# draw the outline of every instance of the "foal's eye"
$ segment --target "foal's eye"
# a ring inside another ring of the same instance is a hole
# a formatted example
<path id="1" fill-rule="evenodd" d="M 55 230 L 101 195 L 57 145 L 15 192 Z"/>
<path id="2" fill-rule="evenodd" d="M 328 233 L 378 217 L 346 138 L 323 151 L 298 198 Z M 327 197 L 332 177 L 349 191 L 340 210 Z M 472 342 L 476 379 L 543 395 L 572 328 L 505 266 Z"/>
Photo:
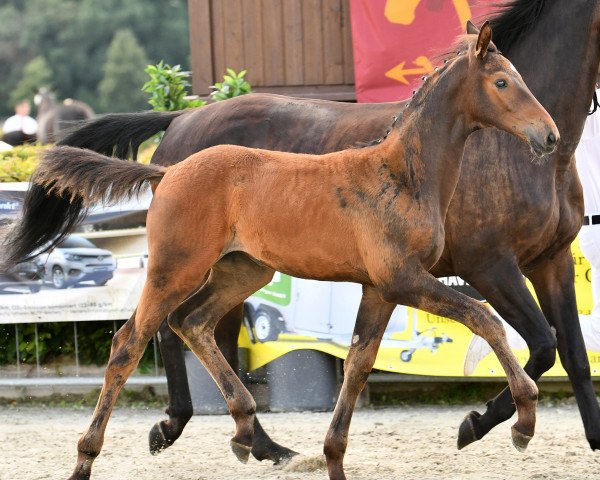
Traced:
<path id="1" fill-rule="evenodd" d="M 506 80 L 502 79 L 500 79 L 495 81 L 495 85 L 500 89 L 503 89 L 507 87 L 507 83 Z"/>

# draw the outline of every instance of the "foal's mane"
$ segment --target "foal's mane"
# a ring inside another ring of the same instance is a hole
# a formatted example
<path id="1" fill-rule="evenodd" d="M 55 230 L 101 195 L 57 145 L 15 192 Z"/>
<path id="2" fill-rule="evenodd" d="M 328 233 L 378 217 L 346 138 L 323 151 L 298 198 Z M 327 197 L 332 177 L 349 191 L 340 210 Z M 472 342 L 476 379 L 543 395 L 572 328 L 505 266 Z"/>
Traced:
<path id="1" fill-rule="evenodd" d="M 501 51 L 507 52 L 524 36 L 536 25 L 547 3 L 547 0 L 512 0 L 504 4 L 498 5 L 498 9 L 495 15 L 489 20 L 493 31 L 493 40 Z"/>

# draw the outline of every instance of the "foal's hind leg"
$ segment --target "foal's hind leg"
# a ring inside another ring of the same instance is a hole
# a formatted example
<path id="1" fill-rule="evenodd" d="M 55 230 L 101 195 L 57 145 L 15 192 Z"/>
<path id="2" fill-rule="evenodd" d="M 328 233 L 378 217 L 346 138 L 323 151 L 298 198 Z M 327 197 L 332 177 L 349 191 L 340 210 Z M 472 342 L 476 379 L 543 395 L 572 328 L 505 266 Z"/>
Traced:
<path id="1" fill-rule="evenodd" d="M 158 422 L 152 427 L 149 433 L 149 448 L 152 455 L 157 454 L 172 445 L 180 436 L 193 414 L 192 401 L 188 381 L 183 348 L 184 343 L 181 339 L 170 327 L 165 319 L 159 330 L 159 344 L 167 379 L 169 405 L 166 412 L 170 418 Z M 238 351 L 237 344 L 243 317 L 243 302 L 235 307 L 220 320 L 215 330 L 215 339 L 221 351 L 234 370 L 238 371 Z M 255 428 L 255 435 L 262 439 L 261 432 L 266 438 L 262 443 L 266 444 L 265 454 L 255 454 L 253 446 L 253 455 L 260 460 L 270 459 L 277 463 L 288 453 L 277 450 L 286 449 L 271 441 L 256 419 Z"/>
<path id="2" fill-rule="evenodd" d="M 86 480 L 90 478 L 92 464 L 95 458 L 100 452 L 103 442 L 105 429 L 113 407 L 119 393 L 129 376 L 136 367 L 148 342 L 157 331 L 161 322 L 193 289 L 198 278 L 206 273 L 197 269 L 189 275 L 191 268 L 174 270 L 172 265 L 164 265 L 150 269 L 137 310 L 114 336 L 110 358 L 105 373 L 105 380 L 88 430 L 78 441 L 78 457 L 75 469 L 70 480 Z M 168 285 L 170 290 L 165 289 Z"/>
<path id="3" fill-rule="evenodd" d="M 230 253 L 215 264 L 205 285 L 181 304 L 177 309 L 170 314 L 168 320 L 171 327 L 182 337 L 198 357 L 220 388 L 236 424 L 236 432 L 231 441 L 231 448 L 240 461 L 246 462 L 252 447 L 255 413 L 255 402 L 226 360 L 216 344 L 214 336 L 214 329 L 220 319 L 235 306 L 271 280 L 274 271 L 266 266 L 260 265 L 243 253 Z M 195 315 L 189 316 L 195 310 Z"/>
<path id="4" fill-rule="evenodd" d="M 437 315 L 451 318 L 465 325 L 474 333 L 485 339 L 496 354 L 507 376 L 509 385 L 518 413 L 518 420 L 512 428 L 513 445 L 520 451 L 524 451 L 534 434 L 537 397 L 538 390 L 536 384 L 527 375 L 517 361 L 508 345 L 505 332 L 501 322 L 482 304 L 440 283 L 419 265 L 410 270 L 404 268 L 402 276 L 398 275 L 392 282 L 381 286 L 386 300 L 418 308 Z"/>
<path id="5" fill-rule="evenodd" d="M 366 382 L 373 366 L 381 340 L 395 305 L 384 302 L 374 288 L 365 286 L 352 338 L 352 344 L 344 364 L 344 381 L 325 441 L 324 447 L 330 479 L 339 480 L 345 479 L 343 468 L 343 461 L 348 439 L 348 433 L 351 419 L 356 401 Z"/>

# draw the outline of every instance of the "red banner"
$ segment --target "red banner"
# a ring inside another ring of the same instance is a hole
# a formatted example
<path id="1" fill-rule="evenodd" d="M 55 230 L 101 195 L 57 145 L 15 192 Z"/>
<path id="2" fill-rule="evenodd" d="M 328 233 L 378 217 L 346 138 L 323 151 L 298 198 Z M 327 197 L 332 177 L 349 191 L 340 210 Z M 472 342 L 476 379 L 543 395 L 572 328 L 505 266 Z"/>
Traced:
<path id="1" fill-rule="evenodd" d="M 435 68 L 433 57 L 445 48 L 449 47 L 457 35 L 465 32 L 466 21 L 472 18 L 479 19 L 493 11 L 493 2 L 486 2 L 485 6 L 476 0 L 350 0 L 355 72 L 356 93 L 358 102 L 396 101 L 409 97 L 415 89 L 421 85 L 423 76 L 428 74 Z"/>

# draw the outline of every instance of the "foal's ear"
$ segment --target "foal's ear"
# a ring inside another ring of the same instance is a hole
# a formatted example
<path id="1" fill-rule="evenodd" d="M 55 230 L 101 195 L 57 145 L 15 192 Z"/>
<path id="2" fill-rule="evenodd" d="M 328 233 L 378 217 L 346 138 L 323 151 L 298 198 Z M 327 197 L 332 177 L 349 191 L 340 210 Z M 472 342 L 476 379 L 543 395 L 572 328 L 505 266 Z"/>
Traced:
<path id="1" fill-rule="evenodd" d="M 480 32 L 480 30 L 469 20 L 467 20 L 466 29 L 466 33 L 469 34 L 479 34 Z"/>
<path id="2" fill-rule="evenodd" d="M 492 38 L 492 30 L 488 20 L 483 25 L 479 33 L 476 45 L 475 56 L 482 59 L 486 56 L 488 49 L 490 43 Z"/>

